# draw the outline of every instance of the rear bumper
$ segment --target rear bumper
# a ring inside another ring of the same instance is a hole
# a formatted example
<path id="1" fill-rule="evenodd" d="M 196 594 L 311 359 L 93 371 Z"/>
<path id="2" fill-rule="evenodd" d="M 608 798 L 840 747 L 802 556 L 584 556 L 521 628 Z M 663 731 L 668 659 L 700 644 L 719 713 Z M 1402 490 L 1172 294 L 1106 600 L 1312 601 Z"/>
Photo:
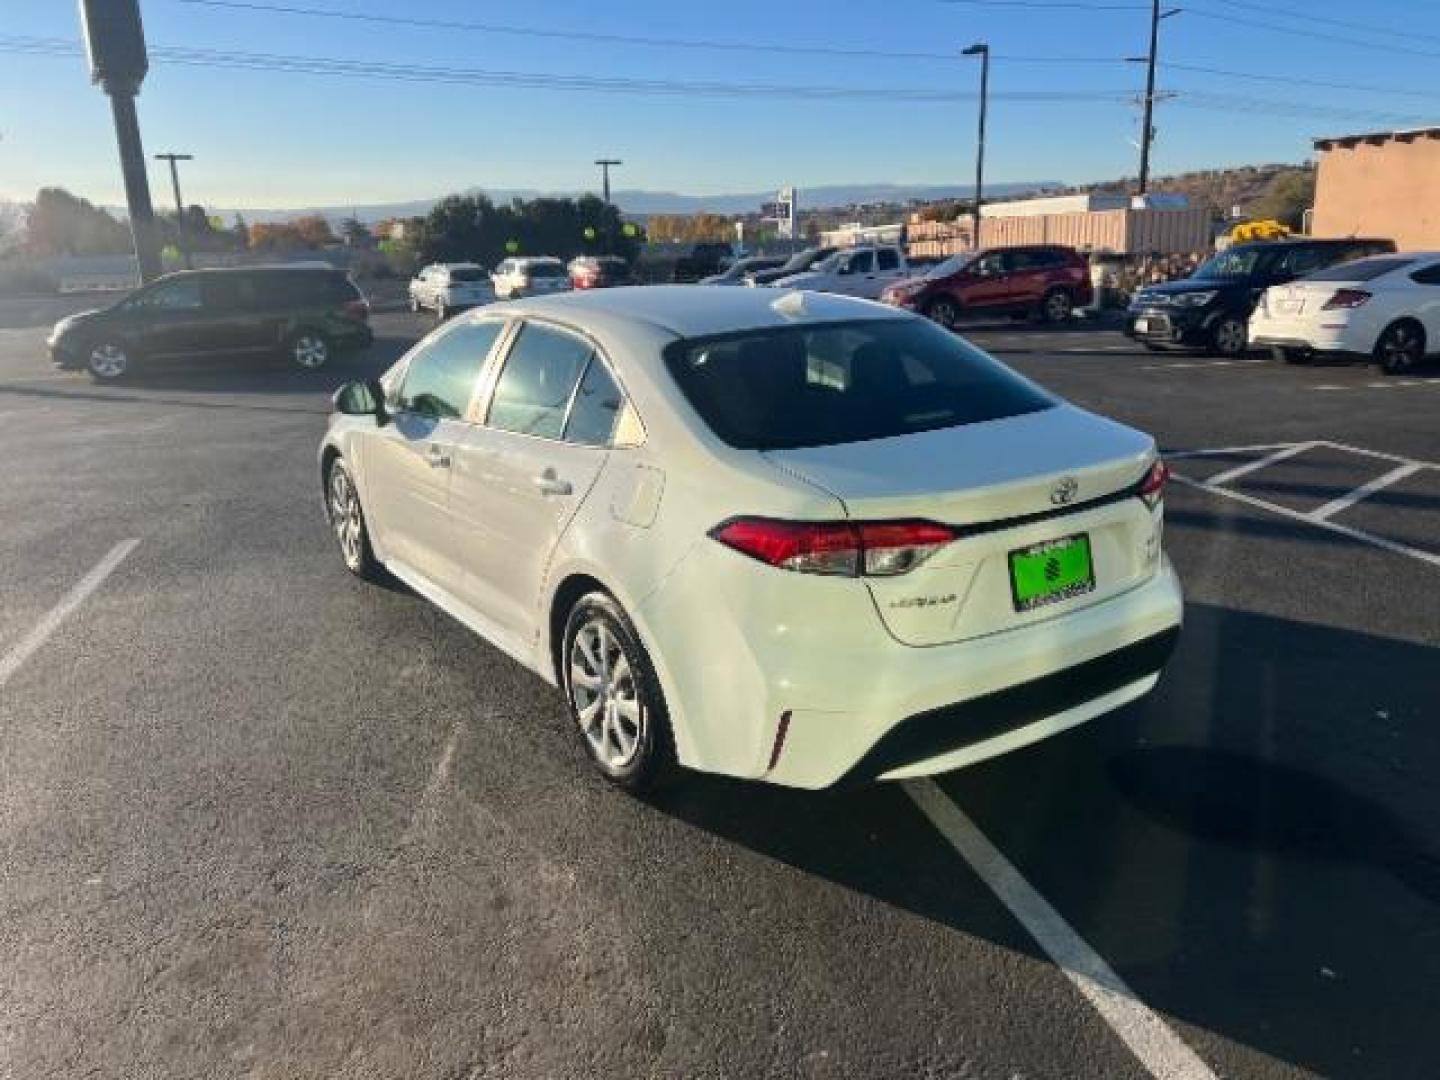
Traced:
<path id="1" fill-rule="evenodd" d="M 715 561 L 727 556 L 703 552 L 690 557 L 634 614 L 664 685 L 683 765 L 812 790 L 851 780 L 890 779 L 947 771 L 1026 745 L 1118 707 L 1150 690 L 1169 653 L 1182 619 L 1181 587 L 1167 560 L 1142 584 L 1102 602 L 1009 630 L 946 645 L 903 645 L 884 629 L 866 589 L 846 588 L 847 580 L 818 578 L 757 595 L 733 576 L 744 568 Z M 722 593 L 714 587 L 719 579 L 730 582 Z M 775 573 L 757 562 L 757 573 Z"/>

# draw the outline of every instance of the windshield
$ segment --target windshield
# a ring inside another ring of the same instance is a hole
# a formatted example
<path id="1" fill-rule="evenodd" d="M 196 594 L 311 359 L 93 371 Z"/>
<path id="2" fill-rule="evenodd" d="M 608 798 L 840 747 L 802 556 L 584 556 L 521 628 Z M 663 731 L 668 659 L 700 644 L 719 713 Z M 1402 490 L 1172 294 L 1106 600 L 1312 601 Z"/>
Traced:
<path id="1" fill-rule="evenodd" d="M 1255 276 L 1270 254 L 1269 250 L 1261 247 L 1234 247 L 1218 253 L 1200 266 L 1191 277 L 1198 279 L 1211 280 L 1232 280 L 1247 279 Z"/>
<path id="2" fill-rule="evenodd" d="M 452 282 L 477 282 L 485 279 L 484 271 L 477 267 L 450 267 L 449 272 L 449 277 Z"/>
<path id="3" fill-rule="evenodd" d="M 754 449 L 830 445 L 883 438 L 1010 417 L 1052 407 L 1054 399 L 983 352 L 927 320 L 889 319 L 756 331 L 706 340 L 677 342 L 666 350 L 667 367 L 692 405 L 720 438 L 735 447 Z"/>
<path id="4" fill-rule="evenodd" d="M 532 263 L 524 268 L 524 272 L 533 278 L 548 278 L 566 276 L 565 267 L 559 262 L 542 262 Z"/>

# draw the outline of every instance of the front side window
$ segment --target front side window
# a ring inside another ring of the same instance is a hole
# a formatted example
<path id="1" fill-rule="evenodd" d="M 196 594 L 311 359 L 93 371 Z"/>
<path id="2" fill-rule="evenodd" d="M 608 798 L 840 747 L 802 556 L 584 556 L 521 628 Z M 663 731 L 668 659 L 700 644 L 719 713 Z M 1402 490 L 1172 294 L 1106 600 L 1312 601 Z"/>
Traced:
<path id="1" fill-rule="evenodd" d="M 459 419 L 465 415 L 481 369 L 504 324 L 497 319 L 477 323 L 455 325 L 427 345 L 409 362 L 396 406 L 400 410 L 435 419 Z"/>
<path id="2" fill-rule="evenodd" d="M 594 354 L 593 346 L 575 335 L 537 324 L 524 325 L 509 353 L 496 385 L 487 421 L 490 426 L 510 432 L 559 439 L 563 433 L 570 400 L 582 373 Z"/>
<path id="3" fill-rule="evenodd" d="M 887 319 L 758 330 L 674 343 L 665 350 L 667 368 L 703 421 L 725 442 L 742 449 L 772 449 L 842 444 L 1012 417 L 1053 407 L 1054 398 L 989 356 L 927 320 Z"/>
<path id="4" fill-rule="evenodd" d="M 874 263 L 874 254 L 871 250 L 853 254 L 849 259 L 848 266 L 848 272 L 852 274 L 862 274 L 872 272 Z"/>
<path id="5" fill-rule="evenodd" d="M 881 271 L 888 271 L 898 269 L 899 265 L 898 253 L 892 249 L 881 249 L 878 253 L 878 269 Z"/>

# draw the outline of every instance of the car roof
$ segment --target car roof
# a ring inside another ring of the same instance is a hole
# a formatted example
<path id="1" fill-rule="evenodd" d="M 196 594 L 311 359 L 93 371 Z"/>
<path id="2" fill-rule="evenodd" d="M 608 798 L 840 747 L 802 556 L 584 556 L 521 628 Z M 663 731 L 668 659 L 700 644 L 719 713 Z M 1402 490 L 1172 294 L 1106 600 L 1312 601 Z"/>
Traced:
<path id="1" fill-rule="evenodd" d="M 1377 244 L 1394 243 L 1387 238 L 1373 237 L 1327 237 L 1321 238 L 1305 236 L 1296 237 L 1292 236 L 1273 240 L 1254 240 L 1241 242 L 1230 245 L 1230 249 L 1268 248 L 1306 246 L 1332 246 L 1362 244 Z"/>
<path id="2" fill-rule="evenodd" d="M 578 291 L 517 301 L 501 306 L 562 321 L 584 323 L 588 318 L 613 323 L 643 323 L 683 337 L 700 337 L 742 330 L 860 319 L 908 318 L 907 313 L 877 303 L 833 294 L 770 288 L 740 289 L 695 285 L 654 285 Z"/>

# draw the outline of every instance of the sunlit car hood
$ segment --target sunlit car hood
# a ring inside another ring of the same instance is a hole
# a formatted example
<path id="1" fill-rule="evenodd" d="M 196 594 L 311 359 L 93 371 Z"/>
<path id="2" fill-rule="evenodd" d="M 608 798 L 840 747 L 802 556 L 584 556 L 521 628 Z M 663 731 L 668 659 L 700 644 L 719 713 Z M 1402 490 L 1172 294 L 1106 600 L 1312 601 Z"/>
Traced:
<path id="1" fill-rule="evenodd" d="M 812 271 L 805 271 L 781 278 L 769 283 L 771 286 L 783 288 L 802 288 L 811 283 L 824 279 L 827 275 Z"/>
<path id="2" fill-rule="evenodd" d="M 107 309 L 90 309 L 72 314 L 56 322 L 53 328 L 52 335 L 58 336 L 91 319 L 96 316 L 104 313 Z"/>

